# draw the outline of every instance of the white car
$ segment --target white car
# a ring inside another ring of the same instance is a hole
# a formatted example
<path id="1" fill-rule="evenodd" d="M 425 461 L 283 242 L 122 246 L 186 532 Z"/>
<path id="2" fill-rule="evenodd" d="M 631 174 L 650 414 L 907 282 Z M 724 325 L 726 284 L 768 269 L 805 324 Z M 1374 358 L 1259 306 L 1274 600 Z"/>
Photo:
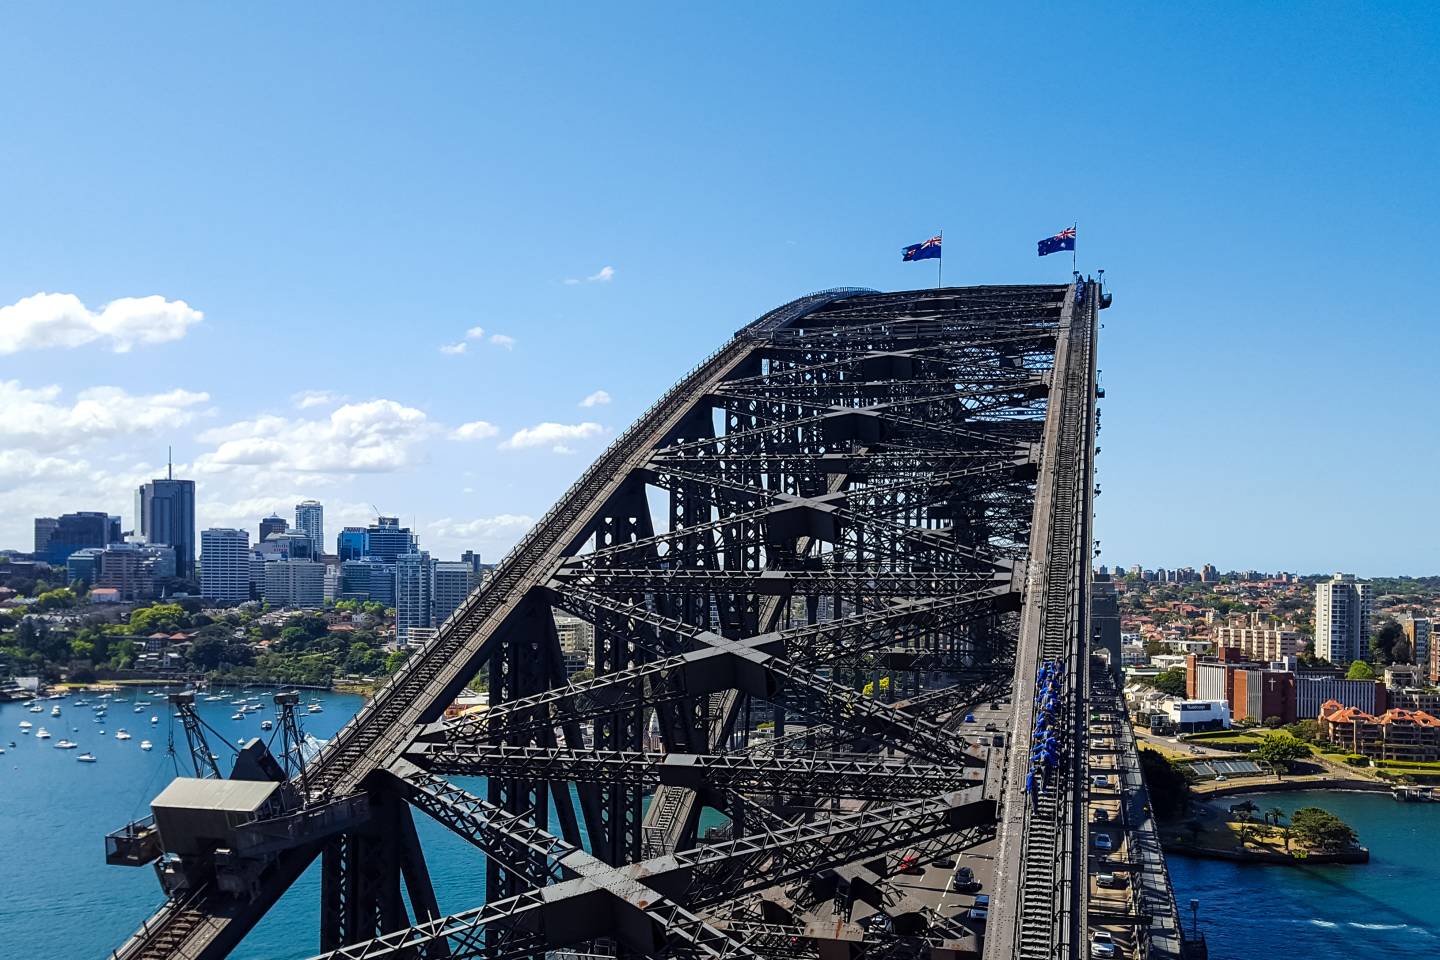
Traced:
<path id="1" fill-rule="evenodd" d="M 1091 933 L 1091 938 L 1089 955 L 1093 958 L 1112 958 L 1118 955 L 1117 947 L 1111 934 L 1106 931 L 1098 930 Z"/>

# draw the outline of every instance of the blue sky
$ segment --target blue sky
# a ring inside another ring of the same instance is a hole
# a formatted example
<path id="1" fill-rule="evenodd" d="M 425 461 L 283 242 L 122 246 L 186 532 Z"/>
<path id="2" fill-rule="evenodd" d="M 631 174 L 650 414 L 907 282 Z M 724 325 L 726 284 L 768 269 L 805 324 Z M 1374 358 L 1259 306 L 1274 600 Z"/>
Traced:
<path id="1" fill-rule="evenodd" d="M 309 495 L 327 502 L 329 533 L 379 508 L 416 523 L 423 545 L 447 558 L 470 546 L 496 558 L 612 437 L 676 377 L 747 320 L 801 293 L 838 284 L 900 289 L 934 283 L 930 265 L 901 265 L 897 249 L 945 228 L 948 282 L 1045 282 L 1067 277 L 1068 257 L 1035 258 L 1034 241 L 1078 220 L 1081 269 L 1106 268 L 1117 302 L 1106 314 L 1098 530 L 1109 563 L 1437 573 L 1434 248 L 1440 19 L 1432 5 L 1298 4 L 1039 6 L 1021 17 L 957 4 L 599 5 L 165 5 L 7 5 L 0 12 L 0 130 L 0 546 L 29 547 L 32 516 L 88 508 L 131 514 L 133 484 L 159 470 L 171 442 L 181 474 L 198 479 L 200 525 L 246 525 Z"/>

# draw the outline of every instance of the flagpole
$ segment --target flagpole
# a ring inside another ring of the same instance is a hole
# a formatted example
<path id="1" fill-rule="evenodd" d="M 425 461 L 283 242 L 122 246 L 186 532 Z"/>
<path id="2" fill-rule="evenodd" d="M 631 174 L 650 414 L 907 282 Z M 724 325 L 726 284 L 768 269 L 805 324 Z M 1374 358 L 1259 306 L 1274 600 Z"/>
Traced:
<path id="1" fill-rule="evenodd" d="M 1072 273 L 1078 273 L 1078 220 L 1072 224 L 1072 231 L 1075 231 L 1076 235 L 1073 239 L 1072 250 Z"/>
<path id="2" fill-rule="evenodd" d="M 940 255 L 937 259 L 937 290 L 941 289 L 943 273 L 943 228 L 939 233 L 940 241 Z"/>

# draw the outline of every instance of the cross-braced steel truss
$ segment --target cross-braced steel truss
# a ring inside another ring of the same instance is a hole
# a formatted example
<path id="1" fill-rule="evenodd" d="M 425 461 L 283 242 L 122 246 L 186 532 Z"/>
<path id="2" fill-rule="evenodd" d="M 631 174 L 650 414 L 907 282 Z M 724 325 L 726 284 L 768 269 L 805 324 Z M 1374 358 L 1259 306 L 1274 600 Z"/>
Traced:
<path id="1" fill-rule="evenodd" d="M 1086 558 L 1053 545 L 1053 526 L 1088 537 L 1089 497 L 1052 490 L 1063 458 L 1090 460 L 1094 309 L 1078 286 L 983 287 L 885 294 L 844 289 L 803 298 L 751 323 L 665 395 L 598 460 L 477 591 L 305 770 L 309 803 L 369 794 L 368 820 L 297 842 L 262 864 L 261 884 L 244 898 L 222 892 L 225 883 L 193 883 L 118 951 L 122 958 L 222 958 L 310 861 L 322 861 L 321 947 L 325 957 L 538 957 L 561 949 L 579 954 L 718 957 L 819 956 L 827 943 L 869 957 L 976 955 L 983 930 L 892 883 L 897 857 L 935 859 L 993 838 L 1024 799 L 1005 749 L 959 733 L 959 720 L 977 704 L 1009 696 L 1040 654 L 1025 633 L 1041 591 L 1075 586 L 1066 617 L 1082 617 Z M 485 867 L 486 903 L 442 914 L 410 816 L 417 809 L 473 844 Z M 555 616 L 579 618 L 593 675 L 570 677 Z M 489 709 L 446 718 L 443 711 L 467 685 L 487 690 Z M 1020 814 L 1012 879 L 1023 887 L 1028 814 Z M 890 917 L 883 930 L 855 925 L 857 904 Z M 1083 407 L 1080 429 L 1061 414 Z"/>

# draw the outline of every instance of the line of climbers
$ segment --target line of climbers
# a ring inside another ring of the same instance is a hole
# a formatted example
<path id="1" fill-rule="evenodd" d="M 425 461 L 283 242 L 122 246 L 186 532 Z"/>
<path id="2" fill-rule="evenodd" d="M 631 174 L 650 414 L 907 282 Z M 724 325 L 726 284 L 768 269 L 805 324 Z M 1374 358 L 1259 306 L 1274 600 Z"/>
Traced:
<path id="1" fill-rule="evenodd" d="M 1058 766 L 1060 749 L 1056 730 L 1058 718 L 1057 713 L 1060 699 L 1061 667 L 1059 660 L 1043 660 L 1037 671 L 1034 716 L 1030 750 L 1029 770 L 1026 780 L 1025 791 L 1033 795 L 1043 789 L 1050 773 Z"/>

